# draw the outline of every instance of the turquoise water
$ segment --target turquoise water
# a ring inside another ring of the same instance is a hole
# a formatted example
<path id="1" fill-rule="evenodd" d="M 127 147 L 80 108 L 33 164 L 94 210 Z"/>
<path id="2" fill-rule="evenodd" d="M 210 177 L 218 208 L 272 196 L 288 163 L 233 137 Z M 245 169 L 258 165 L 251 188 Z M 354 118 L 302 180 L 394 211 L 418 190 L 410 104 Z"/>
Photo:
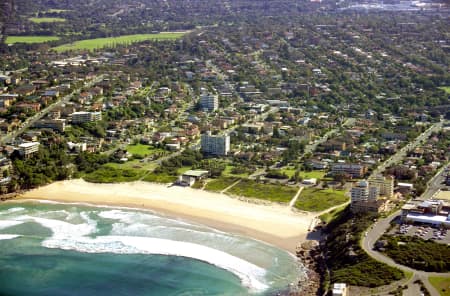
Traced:
<path id="1" fill-rule="evenodd" d="M 261 242 L 244 237 L 222 232 L 208 227 L 162 216 L 149 211 L 81 205 L 25 202 L 27 203 L 0 203 L 0 295 L 190 295 L 271 295 L 289 290 L 290 283 L 294 283 L 304 274 L 302 265 L 289 253 Z"/>

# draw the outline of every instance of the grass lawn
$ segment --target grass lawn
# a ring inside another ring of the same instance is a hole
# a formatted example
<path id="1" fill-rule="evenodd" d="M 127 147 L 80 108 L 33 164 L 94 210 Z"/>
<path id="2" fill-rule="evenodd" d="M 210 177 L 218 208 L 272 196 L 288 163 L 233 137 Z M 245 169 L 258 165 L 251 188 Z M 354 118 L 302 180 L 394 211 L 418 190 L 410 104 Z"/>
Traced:
<path id="1" fill-rule="evenodd" d="M 133 155 L 137 155 L 140 156 L 145 157 L 158 153 L 168 153 L 166 150 L 158 148 L 154 148 L 153 146 L 141 144 L 136 144 L 132 145 L 128 145 L 125 149 Z"/>
<path id="2" fill-rule="evenodd" d="M 157 164 L 153 163 L 144 162 L 140 162 L 140 160 L 133 160 L 128 162 L 120 163 L 108 163 L 103 166 L 106 166 L 111 167 L 114 169 L 129 169 L 146 171 L 155 169 L 157 166 Z"/>
<path id="3" fill-rule="evenodd" d="M 151 182 L 156 183 L 172 183 L 176 181 L 177 180 L 177 176 L 170 175 L 166 173 L 158 173 L 160 174 L 155 173 L 151 173 L 144 177 L 143 181 Z"/>
<path id="4" fill-rule="evenodd" d="M 211 181 L 208 181 L 205 187 L 205 190 L 216 192 L 219 192 L 223 190 L 231 185 L 238 180 L 238 178 L 226 177 L 220 177 L 220 178 L 209 180 Z"/>
<path id="5" fill-rule="evenodd" d="M 225 169 L 222 174 L 226 177 L 232 177 L 247 178 L 250 174 L 249 172 L 245 172 L 237 174 L 232 173 L 232 170 L 236 167 L 232 165 L 227 165 Z"/>
<path id="6" fill-rule="evenodd" d="M 116 37 L 104 38 L 90 39 L 77 41 L 73 43 L 62 45 L 54 48 L 52 48 L 58 52 L 62 52 L 72 50 L 92 50 L 101 48 L 109 46 L 113 46 L 117 44 L 122 44 L 140 42 L 147 40 L 173 40 L 182 37 L 185 33 L 160 33 L 158 34 L 145 34 L 127 35 Z"/>
<path id="7" fill-rule="evenodd" d="M 316 170 L 308 172 L 306 171 L 300 171 L 300 172 L 299 176 L 304 179 L 308 179 L 315 178 L 318 180 L 322 179 L 325 175 L 325 172 L 323 171 Z M 288 167 L 286 168 L 280 169 L 281 172 L 286 174 L 290 178 L 295 175 L 296 169 L 292 167 Z"/>
<path id="8" fill-rule="evenodd" d="M 144 177 L 142 180 L 144 181 L 156 183 L 171 183 L 175 182 L 178 178 L 178 176 L 191 169 L 193 169 L 189 166 L 183 166 L 177 170 L 177 175 L 171 175 L 165 172 L 160 173 L 152 172 Z"/>
<path id="9" fill-rule="evenodd" d="M 344 210 L 347 206 L 348 205 L 344 205 L 342 206 L 337 208 L 331 211 L 321 215 L 319 217 L 324 223 L 328 223 L 333 220 L 337 218 Z"/>
<path id="10" fill-rule="evenodd" d="M 430 282 L 436 289 L 440 294 L 442 296 L 450 296 L 450 278 L 448 277 L 429 277 L 429 280 Z"/>
<path id="11" fill-rule="evenodd" d="M 55 41 L 60 39 L 59 37 L 53 36 L 8 36 L 6 39 L 6 44 L 23 43 L 29 43 L 27 44 L 36 43 L 42 43 L 50 41 Z"/>
<path id="12" fill-rule="evenodd" d="M 270 201 L 287 203 L 294 197 L 298 190 L 298 187 L 290 187 L 285 185 L 271 184 L 261 184 L 256 182 L 252 180 L 243 180 L 235 186 L 228 190 L 227 193 L 235 195 L 266 200 Z"/>
<path id="13" fill-rule="evenodd" d="M 349 199 L 342 190 L 324 189 L 309 188 L 305 188 L 301 193 L 299 197 L 296 202 L 295 207 L 301 210 L 308 211 L 316 212 L 325 210 L 331 207 L 346 203 Z"/>
<path id="14" fill-rule="evenodd" d="M 125 169 L 115 168 L 108 166 L 102 166 L 97 170 L 91 173 L 87 174 L 83 177 L 86 181 L 96 183 L 109 183 L 126 182 L 135 181 L 142 177 L 144 173 L 144 171 L 129 169 Z"/>
<path id="15" fill-rule="evenodd" d="M 33 18 L 29 18 L 30 21 L 34 23 L 51 23 L 62 22 L 66 22 L 66 19 L 62 18 L 52 17 L 43 17 L 39 18 L 35 17 L 31 17 Z"/>

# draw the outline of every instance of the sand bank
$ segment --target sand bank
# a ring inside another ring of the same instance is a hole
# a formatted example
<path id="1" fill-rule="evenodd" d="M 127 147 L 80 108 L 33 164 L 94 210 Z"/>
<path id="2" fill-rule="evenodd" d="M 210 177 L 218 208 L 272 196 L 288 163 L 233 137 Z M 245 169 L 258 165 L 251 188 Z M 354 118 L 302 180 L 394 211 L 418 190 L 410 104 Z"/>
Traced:
<path id="1" fill-rule="evenodd" d="M 163 214 L 184 219 L 206 225 L 228 232 L 240 234 L 264 241 L 293 253 L 297 244 L 304 241 L 314 214 L 300 213 L 293 212 L 290 207 L 276 204 L 270 205 L 261 205 L 244 202 L 221 194 L 208 192 L 184 187 L 155 184 L 144 182 L 138 182 L 111 184 L 99 184 L 89 183 L 79 179 L 56 182 L 40 188 L 29 191 L 16 199 L 32 199 L 49 200 L 61 202 L 79 202 L 100 205 L 108 205 L 150 209 Z"/>

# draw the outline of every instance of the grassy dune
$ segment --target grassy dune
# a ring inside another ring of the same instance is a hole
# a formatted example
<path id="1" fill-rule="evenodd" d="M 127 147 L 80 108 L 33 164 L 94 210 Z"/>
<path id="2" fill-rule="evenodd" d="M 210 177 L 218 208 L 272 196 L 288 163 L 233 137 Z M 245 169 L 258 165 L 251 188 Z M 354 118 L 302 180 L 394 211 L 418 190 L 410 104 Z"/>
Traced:
<path id="1" fill-rule="evenodd" d="M 327 209 L 347 202 L 349 198 L 346 196 L 344 191 L 340 190 L 327 189 L 305 188 L 300 195 L 296 202 L 295 207 L 301 210 L 315 212 L 322 211 Z"/>
<path id="2" fill-rule="evenodd" d="M 6 44 L 23 43 L 43 43 L 45 42 L 59 40 L 59 37 L 53 36 L 8 36 L 6 39 Z"/>
<path id="3" fill-rule="evenodd" d="M 442 87 L 438 87 L 443 90 L 448 94 L 450 94 L 450 86 L 446 86 Z"/>
<path id="4" fill-rule="evenodd" d="M 50 9 L 46 12 L 53 13 L 57 13 L 68 12 L 72 10 L 60 9 Z"/>
<path id="5" fill-rule="evenodd" d="M 92 50 L 115 45 L 122 44 L 140 42 L 148 40 L 173 40 L 181 37 L 186 33 L 160 33 L 158 34 L 144 34 L 128 35 L 116 37 L 82 40 L 69 44 L 62 45 L 54 48 L 55 51 L 62 52 L 72 50 Z"/>
<path id="6" fill-rule="evenodd" d="M 29 18 L 29 22 L 30 21 L 34 23 L 49 23 L 64 22 L 67 20 L 63 18 L 51 17 L 43 17 L 39 18 L 35 17 L 31 17 L 33 18 Z"/>

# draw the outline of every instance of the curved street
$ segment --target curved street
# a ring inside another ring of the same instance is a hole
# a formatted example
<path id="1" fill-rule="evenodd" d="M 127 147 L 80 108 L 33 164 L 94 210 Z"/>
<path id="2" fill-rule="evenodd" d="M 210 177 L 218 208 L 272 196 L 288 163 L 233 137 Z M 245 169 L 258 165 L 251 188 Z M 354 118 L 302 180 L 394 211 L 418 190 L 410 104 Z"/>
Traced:
<path id="1" fill-rule="evenodd" d="M 401 214 L 399 210 L 395 212 L 386 218 L 380 219 L 375 223 L 372 226 L 362 238 L 361 242 L 361 246 L 366 253 L 374 259 L 376 260 L 397 268 L 408 273 L 413 273 L 413 275 L 409 281 L 408 280 L 408 285 L 412 283 L 413 280 L 420 279 L 425 285 L 428 290 L 432 296 L 439 296 L 438 291 L 432 286 L 428 280 L 428 276 L 450 277 L 450 273 L 427 272 L 413 269 L 409 267 L 399 264 L 395 262 L 390 258 L 379 252 L 373 249 L 374 245 L 381 235 L 385 233 L 389 226 L 391 221 Z"/>

